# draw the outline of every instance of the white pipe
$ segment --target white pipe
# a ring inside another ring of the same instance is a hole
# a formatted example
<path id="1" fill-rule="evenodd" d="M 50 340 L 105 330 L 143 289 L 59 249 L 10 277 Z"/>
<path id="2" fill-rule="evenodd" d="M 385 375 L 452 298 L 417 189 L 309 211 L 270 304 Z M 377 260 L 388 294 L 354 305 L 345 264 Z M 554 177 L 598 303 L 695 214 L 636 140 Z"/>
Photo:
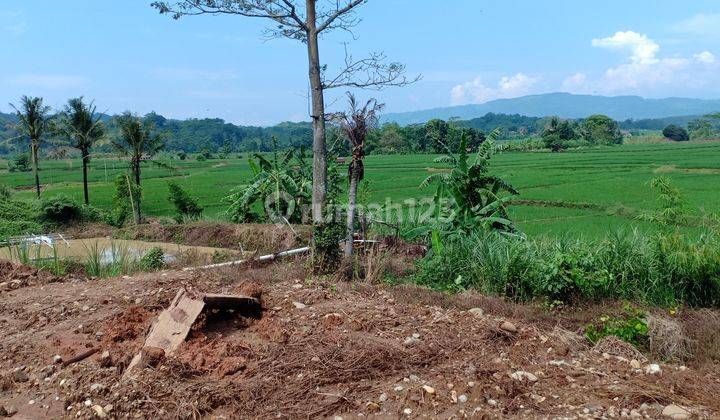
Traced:
<path id="1" fill-rule="evenodd" d="M 255 261 L 262 262 L 267 261 L 271 261 L 277 258 L 289 256 L 306 253 L 310 251 L 310 247 L 303 247 L 299 248 L 290 250 L 261 256 L 253 260 Z M 211 269 L 218 268 L 229 267 L 242 264 L 249 260 L 239 260 L 223 263 L 215 264 L 198 267 L 188 267 L 183 269 L 183 271 L 192 271 L 202 269 Z"/>
<path id="2" fill-rule="evenodd" d="M 271 261 L 277 258 L 306 253 L 310 251 L 310 247 L 303 247 L 301 248 L 293 249 L 272 254 L 261 256 L 253 260 L 260 262 Z M 229 262 L 214 264 L 198 267 L 187 267 L 182 270 L 184 271 L 192 271 L 202 269 L 211 269 L 229 267 L 246 263 L 249 260 L 238 260 Z M 379 241 L 371 240 L 355 240 L 354 243 L 379 243 Z M 344 241 L 339 242 L 344 244 Z"/>

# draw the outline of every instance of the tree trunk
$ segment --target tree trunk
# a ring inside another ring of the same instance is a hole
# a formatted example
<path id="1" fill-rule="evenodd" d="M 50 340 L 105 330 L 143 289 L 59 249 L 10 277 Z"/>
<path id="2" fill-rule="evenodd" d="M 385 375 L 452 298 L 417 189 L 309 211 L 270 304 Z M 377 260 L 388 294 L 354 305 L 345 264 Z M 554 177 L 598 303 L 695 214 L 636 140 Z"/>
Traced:
<path id="1" fill-rule="evenodd" d="M 134 216 L 134 221 L 136 225 L 140 225 L 142 220 L 140 207 L 141 205 L 141 197 L 142 193 L 140 183 L 140 158 L 133 158 L 134 175 L 135 179 L 136 187 L 137 194 L 131 194 L 131 198 L 134 202 L 133 210 Z"/>
<path id="2" fill-rule="evenodd" d="M 31 141 L 31 150 L 33 169 L 35 180 L 36 192 L 38 200 L 41 195 L 39 175 L 38 152 L 38 145 L 36 141 Z"/>
<path id="3" fill-rule="evenodd" d="M 354 226 L 356 210 L 356 201 L 358 181 L 359 176 L 358 171 L 358 165 L 350 164 L 354 166 L 350 175 L 350 182 L 347 213 L 347 231 L 345 247 L 345 257 L 351 257 L 353 253 L 354 241 Z"/>
<path id="4" fill-rule="evenodd" d="M 83 183 L 84 201 L 85 205 L 89 205 L 88 181 L 87 170 L 88 163 L 89 159 L 89 152 L 87 149 L 83 149 L 82 152 L 83 177 Z"/>
<path id="5" fill-rule="evenodd" d="M 313 127 L 313 179 L 312 212 L 313 222 L 320 225 L 323 221 L 324 211 L 326 197 L 327 165 L 325 129 L 325 112 L 324 95 L 321 77 L 318 37 L 316 22 L 316 0 L 306 0 L 307 18 L 307 42 L 309 66 L 309 79 L 311 88 L 312 110 L 311 114 Z"/>

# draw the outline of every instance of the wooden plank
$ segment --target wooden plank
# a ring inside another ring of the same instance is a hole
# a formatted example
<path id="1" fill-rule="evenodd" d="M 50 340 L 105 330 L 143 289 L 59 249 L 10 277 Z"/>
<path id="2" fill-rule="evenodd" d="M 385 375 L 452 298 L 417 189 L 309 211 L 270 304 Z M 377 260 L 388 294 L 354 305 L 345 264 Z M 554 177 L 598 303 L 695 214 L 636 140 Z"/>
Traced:
<path id="1" fill-rule="evenodd" d="M 202 311 L 205 305 L 204 300 L 191 295 L 185 289 L 181 289 L 173 300 L 168 308 L 162 312 L 148 334 L 144 347 L 155 347 L 163 349 L 166 355 L 170 355 L 179 348 L 186 338 L 193 324 Z M 125 376 L 140 363 L 142 355 L 140 351 L 132 360 L 128 366 L 124 375 Z"/>
<path id="2" fill-rule="evenodd" d="M 241 295 L 231 295 L 209 294 L 204 294 L 203 300 L 208 308 L 243 310 L 254 312 L 260 309 L 260 302 L 256 299 L 252 297 Z"/>
<path id="3" fill-rule="evenodd" d="M 247 296 L 237 295 L 199 294 L 180 289 L 167 309 L 160 313 L 157 320 L 152 326 L 144 344 L 144 348 L 151 347 L 163 349 L 166 356 L 170 355 L 180 347 L 187 337 L 193 324 L 205 307 L 210 308 L 244 310 L 253 313 L 259 312 L 261 308 L 260 303 L 257 299 Z M 126 377 L 142 361 L 142 350 L 131 361 L 122 377 Z"/>

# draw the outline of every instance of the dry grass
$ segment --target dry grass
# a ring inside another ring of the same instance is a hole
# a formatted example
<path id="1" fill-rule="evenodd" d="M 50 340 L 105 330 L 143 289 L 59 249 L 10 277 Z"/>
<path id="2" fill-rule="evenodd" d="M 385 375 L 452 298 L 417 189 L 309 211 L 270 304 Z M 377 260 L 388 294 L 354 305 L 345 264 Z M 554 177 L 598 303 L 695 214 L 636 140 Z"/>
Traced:
<path id="1" fill-rule="evenodd" d="M 650 314 L 647 318 L 649 341 L 649 350 L 652 355 L 663 360 L 684 362 L 693 358 L 693 341 L 686 335 L 685 330 L 681 323 L 676 320 Z"/>

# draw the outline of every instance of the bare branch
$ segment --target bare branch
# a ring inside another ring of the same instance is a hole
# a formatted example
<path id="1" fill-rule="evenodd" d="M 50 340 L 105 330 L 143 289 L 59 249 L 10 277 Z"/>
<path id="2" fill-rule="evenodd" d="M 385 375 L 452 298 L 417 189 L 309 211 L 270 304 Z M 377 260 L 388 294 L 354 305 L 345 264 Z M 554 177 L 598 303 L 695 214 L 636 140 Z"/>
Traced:
<path id="1" fill-rule="evenodd" d="M 218 15 L 227 14 L 270 19 L 277 23 L 277 27 L 267 29 L 266 32 L 275 36 L 281 36 L 305 41 L 308 28 L 292 0 L 175 0 L 174 3 L 163 1 L 156 1 L 150 4 L 162 14 L 171 13 L 174 19 L 178 19 L 184 16 L 189 16 L 205 14 Z"/>
<path id="2" fill-rule="evenodd" d="M 370 89 L 380 90 L 386 87 L 398 87 L 405 86 L 418 81 L 423 77 L 419 75 L 413 78 L 408 78 L 405 74 L 406 69 L 405 65 L 395 62 L 386 62 L 387 56 L 383 53 L 371 53 L 368 57 L 358 60 L 354 60 L 346 51 L 346 55 L 344 67 L 337 76 L 332 79 L 323 81 L 323 89 L 329 89 L 343 87 Z"/>
<path id="3" fill-rule="evenodd" d="M 346 29 L 355 25 L 360 21 L 350 14 L 354 8 L 367 2 L 367 0 L 352 0 L 343 7 L 337 6 L 335 10 L 323 13 L 319 16 L 325 21 L 318 26 L 318 34 L 329 28 L 341 27 Z M 336 25 L 334 24 L 336 20 L 340 20 L 340 23 Z"/>

